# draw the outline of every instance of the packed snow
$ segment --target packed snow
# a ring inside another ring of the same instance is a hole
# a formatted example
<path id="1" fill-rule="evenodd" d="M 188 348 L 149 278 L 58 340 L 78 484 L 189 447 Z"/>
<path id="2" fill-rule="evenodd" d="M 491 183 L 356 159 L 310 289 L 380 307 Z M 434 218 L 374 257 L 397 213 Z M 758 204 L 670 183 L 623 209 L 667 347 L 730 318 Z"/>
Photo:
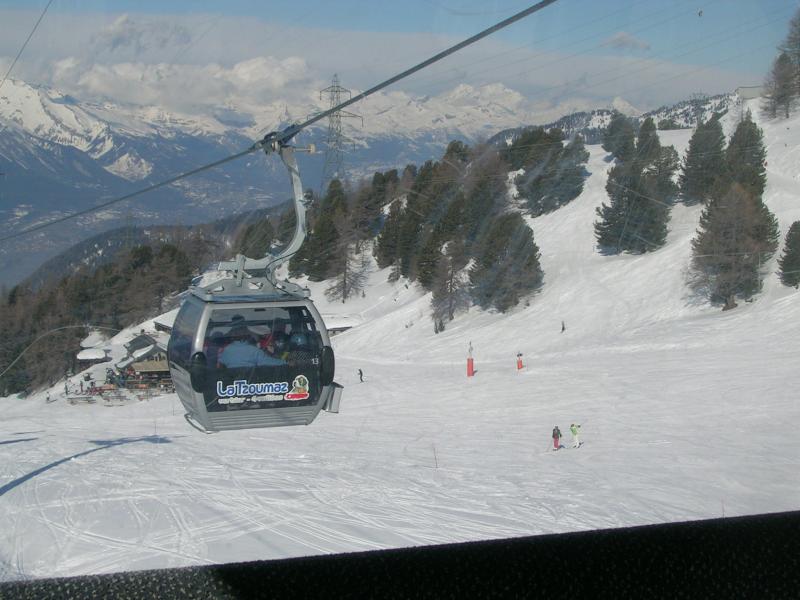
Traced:
<path id="1" fill-rule="evenodd" d="M 427 295 L 404 281 L 387 283 L 387 271 L 372 270 L 365 294 L 343 304 L 325 300 L 325 284 L 308 283 L 321 313 L 354 326 L 332 338 L 337 355 L 337 380 L 345 386 L 339 415 L 323 413 L 308 427 L 251 430 L 205 435 L 185 425 L 179 400 L 169 395 L 112 406 L 66 403 L 61 382 L 24 399 L 0 398 L 0 557 L 0 579 L 72 575 L 332 553 L 604 528 L 798 509 L 800 441 L 792 432 L 800 417 L 796 391 L 800 321 L 800 292 L 778 283 L 774 258 L 761 295 L 727 313 L 690 294 L 684 281 L 700 207 L 675 206 L 667 246 L 647 256 L 601 256 L 594 249 L 594 210 L 606 198 L 604 187 L 609 164 L 600 146 L 590 146 L 589 176 L 582 196 L 555 212 L 529 221 L 542 254 L 545 282 L 541 292 L 505 315 L 473 308 L 435 335 Z M 767 203 L 779 218 L 783 238 L 790 223 L 800 218 L 798 196 L 800 119 L 763 123 L 769 152 Z M 142 329 L 153 331 L 152 321 L 122 332 L 105 344 L 117 361 L 123 345 Z M 685 151 L 691 131 L 662 132 L 662 141 Z M 583 447 L 571 448 L 569 424 L 581 423 Z M 557 424 L 565 435 L 563 450 L 553 452 L 550 432 Z M 466 378 L 466 356 L 471 342 L 477 373 Z M 516 353 L 522 352 L 524 369 L 516 370 Z M 98 377 L 105 365 L 91 367 Z"/>

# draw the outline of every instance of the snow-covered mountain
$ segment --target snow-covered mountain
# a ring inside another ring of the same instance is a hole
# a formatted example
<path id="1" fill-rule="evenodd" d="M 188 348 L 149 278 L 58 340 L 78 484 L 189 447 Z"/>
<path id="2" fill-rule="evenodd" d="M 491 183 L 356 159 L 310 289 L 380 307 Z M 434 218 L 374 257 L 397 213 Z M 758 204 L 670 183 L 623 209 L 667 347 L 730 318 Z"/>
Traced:
<path id="1" fill-rule="evenodd" d="M 702 206 L 674 206 L 666 246 L 645 255 L 604 256 L 596 251 L 593 229 L 596 208 L 604 201 L 609 157 L 599 145 L 588 145 L 590 173 L 581 196 L 555 212 L 528 220 L 540 248 L 545 281 L 541 292 L 506 314 L 472 308 L 436 335 L 430 316 L 430 295 L 403 281 L 387 282 L 388 271 L 372 270 L 365 295 L 343 304 L 325 299 L 326 282 L 310 284 L 312 296 L 329 324 L 345 317 L 355 327 L 334 337 L 338 379 L 345 387 L 339 415 L 324 414 L 308 427 L 201 434 L 187 426 L 175 395 L 115 403 L 67 404 L 62 381 L 25 399 L 0 397 L 0 531 L 0 579 L 63 576 L 391 548 L 793 510 L 800 505 L 797 471 L 800 441 L 791 428 L 800 418 L 796 389 L 800 319 L 800 292 L 779 283 L 772 258 L 762 294 L 727 313 L 688 292 L 685 272 Z M 800 144 L 800 115 L 788 120 L 762 123 L 769 160 L 765 202 L 779 220 L 782 241 L 790 224 L 800 219 L 800 166 L 793 155 Z M 138 330 L 155 331 L 152 320 L 130 328 L 105 342 L 94 340 L 117 360 Z M 691 130 L 660 131 L 661 142 L 685 153 Z M 581 423 L 583 446 L 569 449 L 569 423 Z M 565 433 L 564 449 L 553 453 L 550 432 L 555 424 Z M 477 376 L 465 377 L 467 347 L 473 345 Z M 727 136 L 736 125 L 735 112 L 722 119 Z M 102 380 L 106 365 L 93 366 L 91 375 Z M 516 352 L 523 353 L 524 369 L 516 370 Z M 76 388 L 83 379 L 77 374 L 68 383 Z"/>
<path id="2" fill-rule="evenodd" d="M 577 112 L 565 115 L 554 121 L 540 125 L 546 129 L 559 128 L 569 137 L 580 134 L 587 143 L 601 143 L 605 128 L 607 127 L 615 110 L 621 112 L 632 119 L 636 128 L 648 117 L 653 118 L 657 125 L 663 121 L 671 121 L 670 129 L 688 129 L 694 127 L 698 119 L 705 122 L 715 114 L 722 114 L 733 110 L 740 117 L 745 106 L 736 94 L 724 94 L 715 96 L 687 100 L 646 112 L 635 112 L 635 109 L 620 99 L 610 108 L 603 108 L 585 112 Z M 489 142 L 502 145 L 511 143 L 524 128 L 518 127 L 502 131 L 490 138 Z"/>

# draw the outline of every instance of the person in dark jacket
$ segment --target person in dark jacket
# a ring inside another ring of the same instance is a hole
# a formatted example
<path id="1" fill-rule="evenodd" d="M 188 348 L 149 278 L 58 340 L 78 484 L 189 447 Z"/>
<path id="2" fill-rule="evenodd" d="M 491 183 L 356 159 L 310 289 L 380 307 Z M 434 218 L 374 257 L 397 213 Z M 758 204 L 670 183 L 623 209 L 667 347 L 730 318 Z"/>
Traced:
<path id="1" fill-rule="evenodd" d="M 562 435 L 557 425 L 553 429 L 552 435 L 553 441 L 553 450 L 558 450 L 560 446 L 560 439 Z"/>
<path id="2" fill-rule="evenodd" d="M 358 373 L 360 380 L 360 382 L 363 382 L 363 371 L 360 369 L 358 369 Z"/>

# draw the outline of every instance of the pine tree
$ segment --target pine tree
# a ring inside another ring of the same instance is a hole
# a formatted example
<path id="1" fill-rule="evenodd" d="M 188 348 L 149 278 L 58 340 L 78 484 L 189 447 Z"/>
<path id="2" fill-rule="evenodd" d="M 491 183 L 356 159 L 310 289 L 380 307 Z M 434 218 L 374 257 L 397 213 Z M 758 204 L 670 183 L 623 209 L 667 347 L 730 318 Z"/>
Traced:
<path id="1" fill-rule="evenodd" d="M 320 204 L 320 212 L 323 214 L 327 213 L 333 217 L 339 214 L 347 214 L 348 210 L 348 204 L 347 197 L 343 185 L 339 179 L 331 179 L 326 193 Z"/>
<path id="2" fill-rule="evenodd" d="M 396 201 L 391 204 L 389 212 L 377 240 L 374 252 L 379 268 L 385 268 L 395 263 L 399 257 L 399 234 L 402 223 L 403 215 L 400 201 Z"/>
<path id="3" fill-rule="evenodd" d="M 563 135 L 560 130 L 554 129 L 548 132 L 543 127 L 532 127 L 523 130 L 513 143 L 501 152 L 501 156 L 508 164 L 510 170 L 517 170 L 523 168 L 529 171 L 537 168 L 543 163 L 549 161 L 551 157 L 563 148 Z"/>
<path id="4" fill-rule="evenodd" d="M 468 276 L 462 272 L 467 263 L 466 249 L 462 240 L 456 239 L 447 243 L 446 249 L 441 259 L 438 263 L 436 276 L 433 283 L 433 291 L 431 303 L 432 313 L 432 318 L 437 326 L 437 332 L 444 331 L 444 320 L 452 321 L 457 313 L 469 307 Z"/>
<path id="5" fill-rule="evenodd" d="M 629 164 L 619 163 L 610 170 L 606 185 L 606 190 L 610 200 L 609 204 L 603 203 L 595 210 L 599 220 L 594 223 L 595 236 L 600 247 L 607 253 L 617 253 L 622 251 L 627 247 L 631 232 L 628 228 L 633 205 L 636 201 L 636 192 L 635 188 L 638 184 L 638 178 Z"/>
<path id="6" fill-rule="evenodd" d="M 634 158 L 638 165 L 639 170 L 643 170 L 644 168 L 657 160 L 660 154 L 661 147 L 655 124 L 652 118 L 648 117 L 642 124 L 639 131 Z"/>
<path id="7" fill-rule="evenodd" d="M 305 272 L 311 281 L 321 281 L 329 277 L 331 273 L 331 266 L 335 257 L 339 242 L 339 235 L 335 226 L 333 216 L 323 211 L 315 225 L 314 230 L 306 239 L 307 249 L 307 261 L 305 265 Z"/>
<path id="8" fill-rule="evenodd" d="M 800 9 L 798 9 L 790 21 L 787 35 L 783 43 L 779 46 L 779 50 L 787 54 L 794 68 L 795 97 L 800 97 Z"/>
<path id="9" fill-rule="evenodd" d="M 763 134 L 760 128 L 753 122 L 751 112 L 747 111 L 745 117 L 738 125 L 731 139 L 725 154 L 726 164 L 726 170 L 731 180 L 739 183 L 760 199 L 763 194 L 766 183 L 766 151 L 763 144 Z"/>
<path id="10" fill-rule="evenodd" d="M 786 237 L 783 256 L 778 259 L 779 267 L 779 275 L 783 284 L 787 286 L 800 287 L 800 221 L 795 221 L 790 227 Z"/>
<path id="11" fill-rule="evenodd" d="M 561 146 L 560 141 L 557 148 L 550 148 L 549 152 L 538 163 L 532 164 L 524 163 L 525 173 L 515 180 L 520 196 L 526 200 L 529 211 L 532 216 L 538 216 L 555 210 L 575 199 L 582 191 L 587 173 L 585 167 L 589 155 L 580 136 L 577 136 L 565 146 Z"/>
<path id="12" fill-rule="evenodd" d="M 678 156 L 673 147 L 661 147 L 653 120 L 648 117 L 642 125 L 637 142 L 635 155 L 627 162 L 619 162 L 610 172 L 606 187 L 610 200 L 610 204 L 603 203 L 596 211 L 601 220 L 595 223 L 595 235 L 604 252 L 621 252 L 642 253 L 657 249 L 666 242 L 667 230 L 671 207 L 676 191 L 672 178 L 678 164 Z"/>
<path id="13" fill-rule="evenodd" d="M 471 246 L 485 232 L 493 217 L 505 204 L 507 187 L 504 177 L 508 171 L 508 165 L 494 148 L 478 148 L 476 157 L 471 166 L 469 175 L 464 184 L 465 191 L 463 207 L 461 214 L 462 225 L 466 243 Z"/>
<path id="14" fill-rule="evenodd" d="M 344 304 L 348 298 L 359 296 L 366 284 L 367 272 L 365 263 L 354 256 L 352 244 L 343 244 L 332 263 L 332 267 L 336 272 L 333 283 L 325 291 L 326 299 L 333 301 L 341 300 Z"/>
<path id="15" fill-rule="evenodd" d="M 725 139 L 719 119 L 713 118 L 706 123 L 700 123 L 691 137 L 679 177 L 680 192 L 684 202 L 688 204 L 703 203 L 709 199 L 715 187 L 719 185 L 720 180 L 726 180 Z"/>
<path id="16" fill-rule="evenodd" d="M 712 301 L 725 303 L 726 309 L 735 306 L 735 296 L 739 295 L 748 299 L 761 289 L 761 268 L 776 250 L 778 241 L 778 227 L 776 219 L 752 190 L 738 183 L 734 183 L 725 195 L 718 199 L 712 199 L 701 213 L 699 233 L 692 243 L 693 251 L 692 263 L 695 275 L 694 286 L 706 292 Z"/>
<path id="17" fill-rule="evenodd" d="M 435 232 L 431 232 L 426 242 L 422 246 L 417 256 L 416 277 L 418 283 L 426 290 L 430 290 L 437 272 L 437 267 L 442 257 L 441 249 L 442 245 L 441 239 Z"/>
<path id="18" fill-rule="evenodd" d="M 493 307 L 502 312 L 518 304 L 521 298 L 536 290 L 541 284 L 543 276 L 539 261 L 539 250 L 534 241 L 532 231 L 517 212 L 496 217 L 481 244 L 481 250 L 470 273 L 473 299 L 483 308 Z"/>
<path id="19" fill-rule="evenodd" d="M 602 147 L 620 161 L 626 161 L 631 159 L 635 152 L 635 134 L 633 126 L 630 119 L 620 113 L 615 111 L 612 116 L 611 120 L 605 134 Z"/>
<path id="20" fill-rule="evenodd" d="M 797 72 L 787 53 L 783 51 L 774 61 L 771 69 L 765 81 L 762 108 L 774 120 L 780 113 L 784 118 L 788 118 L 797 98 Z"/>

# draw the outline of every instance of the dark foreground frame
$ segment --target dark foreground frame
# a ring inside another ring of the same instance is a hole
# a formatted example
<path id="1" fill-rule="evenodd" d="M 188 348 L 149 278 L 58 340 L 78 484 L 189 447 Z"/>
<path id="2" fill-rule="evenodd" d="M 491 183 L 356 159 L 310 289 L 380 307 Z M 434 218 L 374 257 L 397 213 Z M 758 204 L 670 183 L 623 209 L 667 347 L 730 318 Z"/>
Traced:
<path id="1" fill-rule="evenodd" d="M 594 598 L 800 598 L 800 511 L 734 518 L 436 546 L 268 561 L 134 572 L 0 584 L 0 598 L 109 598 L 455 598 L 492 597 L 589 599 Z"/>

